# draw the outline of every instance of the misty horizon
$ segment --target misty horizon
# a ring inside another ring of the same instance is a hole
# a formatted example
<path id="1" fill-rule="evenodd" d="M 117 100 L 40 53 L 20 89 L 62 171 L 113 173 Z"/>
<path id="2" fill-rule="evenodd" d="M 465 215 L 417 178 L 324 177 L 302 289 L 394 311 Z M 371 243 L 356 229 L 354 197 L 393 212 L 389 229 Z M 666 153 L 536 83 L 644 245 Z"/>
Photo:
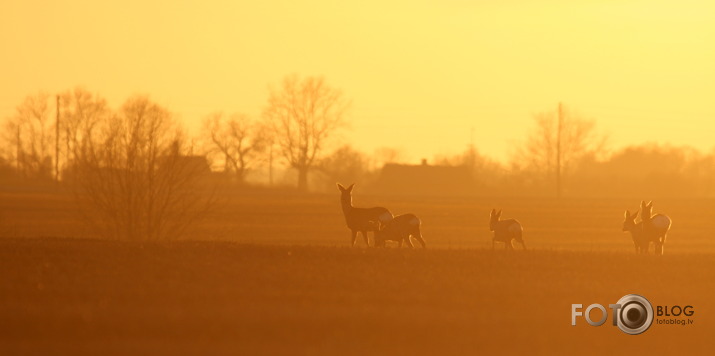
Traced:
<path id="1" fill-rule="evenodd" d="M 160 4 L 71 2 L 61 5 L 45 4 L 45 11 L 35 12 L 31 3 L 10 3 L 2 5 L 0 28 L 8 55 L 0 59 L 0 72 L 5 80 L 0 88 L 0 119 L 9 116 L 24 96 L 42 89 L 53 95 L 77 84 L 106 97 L 113 106 L 136 92 L 146 94 L 178 115 L 189 130 L 197 131 L 204 116 L 216 111 L 236 112 L 259 118 L 264 107 L 269 86 L 276 86 L 284 75 L 323 76 L 351 100 L 350 127 L 340 139 L 368 153 L 385 146 L 404 150 L 407 160 L 414 163 L 431 156 L 456 154 L 472 143 L 485 155 L 503 163 L 510 157 L 513 144 L 526 136 L 533 115 L 551 109 L 561 102 L 598 121 L 598 127 L 610 137 L 611 149 L 654 142 L 676 146 L 688 145 L 706 153 L 713 149 L 709 133 L 715 114 L 710 102 L 715 89 L 715 49 L 706 45 L 715 28 L 708 16 L 714 6 L 704 2 L 658 3 L 633 0 L 620 2 L 538 3 L 515 1 L 502 4 L 471 4 L 460 2 L 403 5 L 368 2 L 358 6 L 339 6 L 321 1 L 312 2 L 326 11 L 315 12 L 289 2 L 266 3 L 206 4 L 199 11 L 185 3 L 167 7 Z M 395 17 L 391 13 L 405 13 L 409 16 Z"/>
<path id="2" fill-rule="evenodd" d="M 715 2 L 700 0 L 523 0 L 481 1 L 169 0 L 29 0 L 0 2 L 0 321 L 1 354 L 106 355 L 463 355 L 707 354 L 712 347 L 715 267 L 714 213 L 715 185 Z"/>

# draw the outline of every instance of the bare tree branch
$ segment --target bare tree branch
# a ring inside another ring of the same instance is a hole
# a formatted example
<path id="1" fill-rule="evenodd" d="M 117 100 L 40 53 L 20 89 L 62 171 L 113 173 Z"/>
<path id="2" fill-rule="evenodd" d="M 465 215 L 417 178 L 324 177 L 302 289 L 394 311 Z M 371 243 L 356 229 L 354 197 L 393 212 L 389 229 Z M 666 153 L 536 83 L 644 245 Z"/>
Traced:
<path id="1" fill-rule="evenodd" d="M 596 121 L 583 119 L 572 112 L 565 110 L 561 113 L 561 122 L 559 126 L 559 112 L 548 112 L 540 113 L 534 116 L 534 126 L 525 143 L 516 153 L 514 160 L 515 165 L 545 177 L 554 178 L 557 183 L 557 194 L 560 194 L 561 188 L 559 184 L 562 177 L 571 173 L 578 160 L 587 155 L 592 154 L 599 155 L 604 149 L 606 142 L 606 136 L 596 132 Z"/>
<path id="2" fill-rule="evenodd" d="M 308 77 L 302 80 L 296 76 L 289 76 L 284 79 L 281 89 L 277 90 L 271 90 L 267 107 L 264 112 L 264 116 L 270 124 L 278 146 L 287 163 L 298 171 L 298 189 L 307 191 L 307 177 L 309 170 L 314 167 L 323 149 L 329 135 L 343 124 L 344 117 L 349 105 L 343 98 L 339 90 L 329 87 L 322 78 Z"/>

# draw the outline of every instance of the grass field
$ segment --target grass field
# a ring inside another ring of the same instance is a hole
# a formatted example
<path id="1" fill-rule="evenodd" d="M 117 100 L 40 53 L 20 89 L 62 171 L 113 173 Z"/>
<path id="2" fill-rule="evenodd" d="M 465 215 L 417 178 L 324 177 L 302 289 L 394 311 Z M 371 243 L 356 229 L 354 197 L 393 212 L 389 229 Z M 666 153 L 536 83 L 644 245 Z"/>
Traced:
<path id="1" fill-rule="evenodd" d="M 715 330 L 712 316 L 715 309 L 715 245 L 712 240 L 711 200 L 656 199 L 655 211 L 669 214 L 675 221 L 662 257 L 634 255 L 630 236 L 620 231 L 623 209 L 637 209 L 638 199 L 592 199 L 416 198 L 355 196 L 356 206 L 385 205 L 396 213 L 412 212 L 420 216 L 429 249 L 366 249 L 362 240 L 352 249 L 336 195 L 304 195 L 281 192 L 238 192 L 226 195 L 203 223 L 175 242 L 105 241 L 86 229 L 69 198 L 63 194 L 0 193 L 0 354 L 304 354 L 331 355 L 536 353 L 540 354 L 611 353 L 704 353 Z M 582 318 L 574 328 L 570 323 L 570 304 L 613 303 L 630 292 L 644 295 L 655 305 L 694 305 L 693 326 L 654 325 L 643 335 L 629 336 L 609 324 L 592 328 Z M 487 215 L 492 207 L 503 208 L 505 217 L 516 217 L 522 222 L 529 251 L 492 251 Z"/>
<path id="2" fill-rule="evenodd" d="M 60 239 L 0 239 L 0 343 L 4 354 L 230 354 L 259 355 L 263 354 L 372 355 L 520 353 L 524 354 L 637 353 L 651 354 L 704 352 L 715 329 L 713 322 L 715 260 L 709 255 L 636 256 L 629 253 L 540 251 L 508 253 L 477 249 L 465 250 L 354 249 L 342 247 L 298 246 L 265 246 L 209 241 L 149 243 Z M 656 325 L 640 336 L 626 335 L 608 323 L 599 327 L 588 326 L 582 318 L 576 327 L 570 326 L 570 304 L 613 303 L 627 293 L 641 293 L 656 305 L 693 304 L 695 324 L 688 326 Z"/>
<path id="3" fill-rule="evenodd" d="M 448 198 L 430 197 L 381 197 L 361 195 L 358 190 L 353 201 L 356 206 L 387 206 L 394 214 L 414 213 L 423 220 L 422 230 L 429 247 L 448 248 L 491 248 L 491 234 L 488 230 L 489 211 L 494 207 L 504 209 L 503 218 L 518 218 L 524 227 L 524 236 L 527 246 L 537 249 L 594 251 L 634 251 L 630 235 L 621 231 L 624 210 L 637 211 L 640 202 L 638 198 L 599 199 L 487 198 L 459 197 Z M 215 240 L 262 244 L 285 244 L 339 246 L 349 246 L 350 234 L 344 223 L 337 190 L 334 195 L 315 194 L 311 195 L 265 191 L 238 191 L 222 194 L 220 202 L 200 225 L 181 238 L 192 240 Z M 45 237 L 96 238 L 92 231 L 87 229 L 69 196 L 58 194 L 0 193 L 0 237 Z M 715 252 L 715 240 L 712 236 L 715 226 L 712 214 L 715 199 L 677 199 L 654 199 L 654 212 L 668 214 L 674 222 L 665 247 L 666 253 L 696 253 Z M 364 247 L 364 241 L 360 237 L 359 244 Z"/>

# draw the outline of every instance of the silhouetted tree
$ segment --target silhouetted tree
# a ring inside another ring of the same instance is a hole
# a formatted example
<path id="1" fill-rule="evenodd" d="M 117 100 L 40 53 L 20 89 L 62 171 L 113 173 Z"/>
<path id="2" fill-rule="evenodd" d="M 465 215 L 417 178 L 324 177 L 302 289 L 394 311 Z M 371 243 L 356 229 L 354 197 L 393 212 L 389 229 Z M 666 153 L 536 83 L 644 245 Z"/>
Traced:
<path id="1" fill-rule="evenodd" d="M 9 160 L 14 162 L 17 169 L 26 177 L 43 178 L 50 178 L 52 170 L 52 157 L 54 145 L 55 132 L 52 117 L 53 110 L 49 102 L 50 97 L 47 93 L 42 92 L 26 97 L 22 103 L 16 107 L 16 113 L 5 122 L 4 141 L 8 144 L 5 148 Z"/>
<path id="2" fill-rule="evenodd" d="M 697 151 L 689 147 L 676 147 L 665 145 L 648 144 L 644 145 L 626 147 L 614 153 L 608 160 L 598 161 L 588 157 L 581 163 L 571 179 L 579 184 L 583 194 L 611 195 L 654 196 L 695 196 L 699 194 L 707 194 L 709 173 L 712 172 L 708 159 Z"/>
<path id="3" fill-rule="evenodd" d="M 516 167 L 528 169 L 554 179 L 556 187 L 556 195 L 561 197 L 562 189 L 562 178 L 572 169 L 572 165 L 585 155 L 593 153 L 599 154 L 603 151 L 607 136 L 597 133 L 595 121 L 584 119 L 573 113 L 564 109 L 559 104 L 559 110 L 541 113 L 534 116 L 535 125 L 531 131 L 523 147 L 517 151 L 514 163 Z"/>
<path id="4" fill-rule="evenodd" d="M 93 94 L 81 87 L 74 88 L 76 89 L 66 91 L 61 97 L 60 139 L 63 153 L 65 160 L 65 167 L 69 167 L 74 156 L 75 151 L 80 150 L 100 127 L 105 122 L 110 119 L 113 113 L 108 105 L 106 100 L 98 95 Z"/>
<path id="5" fill-rule="evenodd" d="M 204 157 L 188 157 L 182 154 L 183 138 L 170 112 L 141 95 L 127 100 L 119 112 L 94 126 L 82 128 L 82 144 L 75 147 L 73 172 L 74 182 L 78 188 L 78 200 L 87 204 L 90 221 L 105 234 L 113 238 L 154 240 L 158 239 L 175 238 L 200 216 L 210 202 L 201 189 L 201 176 L 209 170 Z"/>
<path id="6" fill-rule="evenodd" d="M 470 144 L 462 153 L 451 156 L 437 156 L 433 159 L 436 165 L 451 166 L 457 167 L 460 166 L 467 167 L 471 173 L 475 183 L 477 183 L 480 188 L 489 187 L 492 189 L 498 188 L 500 185 L 504 185 L 504 181 L 505 169 L 501 164 L 479 153 L 475 146 Z"/>
<path id="7" fill-rule="evenodd" d="M 279 89 L 271 89 L 267 106 L 264 112 L 264 116 L 272 127 L 276 144 L 279 148 L 283 157 L 291 167 L 298 171 L 298 188 L 304 191 L 308 189 L 307 180 L 310 169 L 314 167 L 326 143 L 327 137 L 343 124 L 344 116 L 348 106 L 340 91 L 329 86 L 321 77 L 308 77 L 301 80 L 298 76 L 287 76 Z"/>
<path id="8" fill-rule="evenodd" d="M 240 183 L 243 183 L 248 172 L 254 165 L 260 161 L 264 152 L 268 145 L 266 131 L 262 125 L 251 120 L 247 116 L 240 114 L 234 114 L 227 121 L 222 113 L 215 113 L 208 116 L 204 121 L 204 134 L 210 142 L 211 148 L 209 152 L 213 156 L 219 155 L 224 164 L 224 171 L 234 173 Z"/>
<path id="9" fill-rule="evenodd" d="M 342 182 L 361 183 L 364 177 L 369 173 L 368 166 L 368 160 L 365 155 L 348 145 L 344 145 L 334 151 L 326 157 L 321 160 L 317 167 L 320 172 L 325 176 L 325 183 L 326 190 L 332 192 L 335 188 L 335 182 Z"/>
<path id="10" fill-rule="evenodd" d="M 381 147 L 375 150 L 371 158 L 371 163 L 370 165 L 373 170 L 380 170 L 385 164 L 394 163 L 402 163 L 404 159 L 405 155 L 402 149 L 391 147 Z"/>

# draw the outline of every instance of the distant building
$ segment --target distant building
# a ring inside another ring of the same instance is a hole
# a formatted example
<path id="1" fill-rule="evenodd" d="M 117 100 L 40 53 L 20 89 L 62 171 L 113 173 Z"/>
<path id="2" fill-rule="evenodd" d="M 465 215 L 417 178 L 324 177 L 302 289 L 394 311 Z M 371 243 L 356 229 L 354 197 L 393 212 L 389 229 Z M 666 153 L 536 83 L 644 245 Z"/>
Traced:
<path id="1" fill-rule="evenodd" d="M 374 186 L 376 192 L 386 194 L 413 195 L 422 195 L 447 196 L 466 195 L 474 193 L 474 180 L 470 168 L 465 166 L 444 166 L 428 165 L 425 159 L 421 165 L 385 164 Z"/>
<path id="2" fill-rule="evenodd" d="M 206 157 L 199 155 L 183 155 L 178 157 L 177 164 L 193 174 L 197 174 L 201 176 L 207 176 L 211 174 L 210 166 Z"/>

